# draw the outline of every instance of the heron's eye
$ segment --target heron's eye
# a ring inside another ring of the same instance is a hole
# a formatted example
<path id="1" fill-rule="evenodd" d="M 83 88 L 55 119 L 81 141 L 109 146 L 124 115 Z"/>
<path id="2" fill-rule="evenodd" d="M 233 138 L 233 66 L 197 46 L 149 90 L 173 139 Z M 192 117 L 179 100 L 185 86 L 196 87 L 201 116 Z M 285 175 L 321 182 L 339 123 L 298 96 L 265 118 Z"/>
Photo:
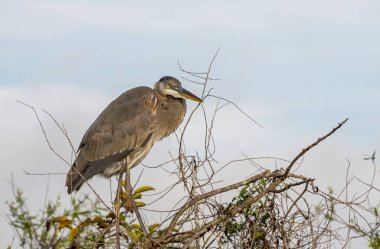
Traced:
<path id="1" fill-rule="evenodd" d="M 175 86 L 174 84 L 170 83 L 168 84 L 168 88 L 174 90 Z"/>

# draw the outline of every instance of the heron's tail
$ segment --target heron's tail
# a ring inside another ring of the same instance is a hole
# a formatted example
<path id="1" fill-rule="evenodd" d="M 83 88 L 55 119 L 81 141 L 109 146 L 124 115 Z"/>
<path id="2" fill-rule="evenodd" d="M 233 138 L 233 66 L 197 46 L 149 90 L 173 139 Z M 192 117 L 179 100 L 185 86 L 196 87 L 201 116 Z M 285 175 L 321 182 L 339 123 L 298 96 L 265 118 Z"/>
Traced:
<path id="1" fill-rule="evenodd" d="M 71 194 L 74 190 L 78 191 L 81 187 L 85 181 L 84 178 L 78 168 L 76 162 L 74 162 L 74 163 L 71 167 L 69 172 L 68 173 L 66 178 L 66 182 L 67 190 L 68 194 Z"/>

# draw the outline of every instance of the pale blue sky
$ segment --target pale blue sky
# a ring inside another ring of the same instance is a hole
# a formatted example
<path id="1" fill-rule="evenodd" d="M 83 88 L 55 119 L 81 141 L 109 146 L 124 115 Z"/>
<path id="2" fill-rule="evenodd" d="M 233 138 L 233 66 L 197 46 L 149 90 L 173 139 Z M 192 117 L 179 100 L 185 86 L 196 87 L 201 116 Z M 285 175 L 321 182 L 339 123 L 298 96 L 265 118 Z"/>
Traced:
<path id="1" fill-rule="evenodd" d="M 116 94 L 132 85 L 150 84 L 164 74 L 180 75 L 176 62 L 178 58 L 186 67 L 196 70 L 205 68 L 211 55 L 220 46 L 222 50 L 215 67 L 215 75 L 222 80 L 215 90 L 222 95 L 234 88 L 233 100 L 241 102 L 252 99 L 252 104 L 275 105 L 298 101 L 309 110 L 322 111 L 321 104 L 328 108 L 326 115 L 343 115 L 378 116 L 373 112 L 378 109 L 379 84 L 380 44 L 379 4 L 374 1 L 323 1 L 302 3 L 293 1 L 266 3 L 254 1 L 241 1 L 234 3 L 227 1 L 208 1 L 204 2 L 183 1 L 179 2 L 165 1 L 159 4 L 152 2 L 130 3 L 126 2 L 46 1 L 29 2 L 5 2 L 1 11 L 0 53 L 1 85 L 62 84 L 101 89 Z M 375 124 L 371 118 L 369 124 Z"/>
<path id="2" fill-rule="evenodd" d="M 205 70 L 213 54 L 221 46 L 221 51 L 215 62 L 212 75 L 222 80 L 213 83 L 214 93 L 234 101 L 264 125 L 264 129 L 253 126 L 241 116 L 232 116 L 220 117 L 220 151 L 231 150 L 230 144 L 239 142 L 231 156 L 239 156 L 241 150 L 256 156 L 267 155 L 290 157 L 305 145 L 346 117 L 351 119 L 338 136 L 319 151 L 305 172 L 312 174 L 318 169 L 323 184 L 332 185 L 330 164 L 339 164 L 336 174 L 345 173 L 345 158 L 360 162 L 362 155 L 379 149 L 380 137 L 380 2 L 367 0 L 359 1 L 216 1 L 51 1 L 36 1 L 0 1 L 0 114 L 4 119 L 0 126 L 6 134 L 0 143 L 4 163 L 1 169 L 2 187 L 9 188 L 4 179 L 10 179 L 10 172 L 14 172 L 16 181 L 31 182 L 34 191 L 46 189 L 45 181 L 38 189 L 39 179 L 23 176 L 22 168 L 32 171 L 66 171 L 66 168 L 50 166 L 59 162 L 48 152 L 33 116 L 14 101 L 23 100 L 37 107 L 49 110 L 65 123 L 77 144 L 85 130 L 107 103 L 125 90 L 138 85 L 151 85 L 163 75 L 182 76 L 176 64 L 179 59 L 185 68 L 195 71 Z M 51 197 L 64 192 L 63 176 L 53 181 Z M 197 86 L 183 82 L 190 90 L 200 93 Z M 5 225 L 1 225 L 0 230 L 10 234 Z M 215 103 L 211 101 L 204 106 L 214 108 Z M 37 202 L 30 205 L 38 209 Z M 62 141 L 56 144 L 61 149 Z M 27 194 L 35 195 L 32 189 Z M 1 212 L 6 210 L 2 203 Z M 152 154 L 159 155 L 159 149 Z M 164 143 L 160 147 L 170 146 Z"/>

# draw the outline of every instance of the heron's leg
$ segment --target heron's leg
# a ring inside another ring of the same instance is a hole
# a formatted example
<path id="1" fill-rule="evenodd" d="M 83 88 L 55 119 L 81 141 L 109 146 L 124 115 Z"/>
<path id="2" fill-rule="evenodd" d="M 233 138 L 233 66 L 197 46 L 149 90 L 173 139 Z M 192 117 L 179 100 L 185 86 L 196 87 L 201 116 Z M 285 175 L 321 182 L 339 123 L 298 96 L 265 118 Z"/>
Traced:
<path id="1" fill-rule="evenodd" d="M 123 173 L 119 174 L 119 176 L 117 190 L 114 203 L 115 211 L 115 213 L 120 213 L 121 201 L 122 197 L 121 194 L 122 190 L 121 192 L 122 184 L 122 179 Z"/>
<path id="2" fill-rule="evenodd" d="M 121 173 L 119 176 L 118 185 L 115 199 L 114 203 L 115 211 L 116 231 L 116 247 L 117 249 L 120 248 L 120 218 L 119 220 L 120 214 L 121 200 L 121 196 L 122 178 L 123 174 Z"/>
<path id="3" fill-rule="evenodd" d="M 126 170 L 125 179 L 125 183 L 126 191 L 128 194 L 129 198 L 130 198 L 133 209 L 134 210 L 141 227 L 144 234 L 146 235 L 148 234 L 146 229 L 142 218 L 140 214 L 134 199 L 132 189 L 130 178 L 130 168 L 127 168 Z"/>

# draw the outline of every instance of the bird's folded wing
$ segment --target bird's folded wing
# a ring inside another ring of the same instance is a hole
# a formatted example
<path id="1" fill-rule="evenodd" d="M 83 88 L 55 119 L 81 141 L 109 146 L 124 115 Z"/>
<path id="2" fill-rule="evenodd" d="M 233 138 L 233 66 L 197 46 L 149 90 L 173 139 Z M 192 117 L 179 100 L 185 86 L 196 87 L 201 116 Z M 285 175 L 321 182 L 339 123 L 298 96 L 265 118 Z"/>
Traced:
<path id="1" fill-rule="evenodd" d="M 147 96 L 154 94 L 148 87 L 149 91 L 126 92 L 124 96 L 122 95 L 108 106 L 91 126 L 86 133 L 80 145 L 80 149 L 78 157 L 81 153 L 88 162 L 99 160 L 107 156 L 127 151 L 131 151 L 143 145 L 150 136 L 155 122 L 154 109 L 147 107 L 146 102 Z"/>
<path id="2" fill-rule="evenodd" d="M 135 150 L 140 148 L 145 145 L 152 136 L 153 127 L 156 125 L 156 118 L 155 114 L 159 104 L 156 96 L 152 89 L 145 87 L 139 87 L 128 91 L 124 93 L 116 99 L 103 111 L 89 128 L 85 134 L 79 146 L 77 157 L 68 174 L 66 180 L 66 184 L 69 193 L 80 188 L 84 181 L 97 174 L 101 173 L 109 167 L 126 157 Z"/>

